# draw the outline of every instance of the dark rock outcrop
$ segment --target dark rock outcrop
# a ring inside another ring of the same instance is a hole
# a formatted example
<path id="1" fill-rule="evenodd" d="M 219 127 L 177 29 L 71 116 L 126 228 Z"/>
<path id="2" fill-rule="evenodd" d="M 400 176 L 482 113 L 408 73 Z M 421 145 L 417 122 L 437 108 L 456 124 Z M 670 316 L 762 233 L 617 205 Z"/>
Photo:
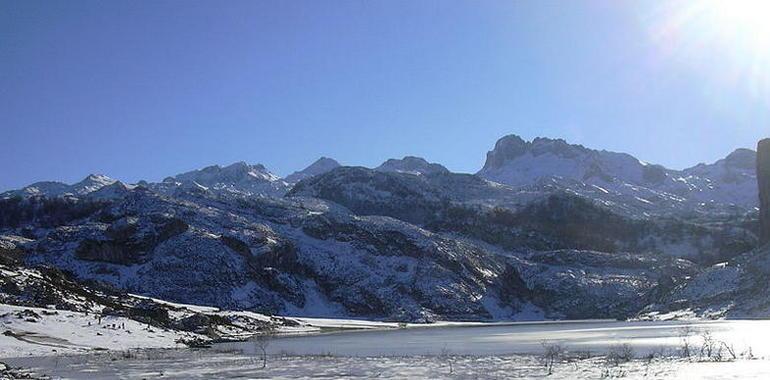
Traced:
<path id="1" fill-rule="evenodd" d="M 145 262 L 149 253 L 159 244 L 173 237 L 183 233 L 190 227 L 180 219 L 164 215 L 151 215 L 147 217 L 138 218 L 134 217 L 125 217 L 114 220 L 105 231 L 103 239 L 86 239 L 81 241 L 75 253 L 79 259 L 105 262 L 123 265 L 130 265 Z"/>
<path id="2" fill-rule="evenodd" d="M 758 142 L 757 157 L 757 177 L 759 190 L 760 206 L 760 244 L 764 244 L 770 241 L 770 139 L 764 139 Z"/>

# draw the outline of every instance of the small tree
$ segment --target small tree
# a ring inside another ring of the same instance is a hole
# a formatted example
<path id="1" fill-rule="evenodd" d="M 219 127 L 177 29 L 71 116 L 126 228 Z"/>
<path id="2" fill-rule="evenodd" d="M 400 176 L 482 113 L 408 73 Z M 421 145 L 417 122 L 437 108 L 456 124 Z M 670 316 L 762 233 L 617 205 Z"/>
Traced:
<path id="1" fill-rule="evenodd" d="M 700 356 L 710 359 L 712 358 L 717 345 L 710 331 L 707 330 L 702 333 L 702 338 L 703 342 L 700 351 Z"/>
<path id="2" fill-rule="evenodd" d="M 251 343 L 255 353 L 261 354 L 262 364 L 262 369 L 266 368 L 267 358 L 267 349 L 269 346 L 273 337 L 275 336 L 276 331 L 272 325 L 266 325 L 256 334 L 249 339 Z"/>
<path id="3" fill-rule="evenodd" d="M 440 352 L 439 355 L 439 359 L 448 363 L 449 369 L 449 374 L 453 374 L 453 364 L 451 354 L 451 352 L 445 345 Z"/>
<path id="4" fill-rule="evenodd" d="M 681 342 L 681 353 L 682 357 L 686 358 L 690 358 L 692 354 L 692 345 L 689 338 L 693 335 L 693 329 L 689 326 L 685 326 L 679 329 L 679 335 Z"/>

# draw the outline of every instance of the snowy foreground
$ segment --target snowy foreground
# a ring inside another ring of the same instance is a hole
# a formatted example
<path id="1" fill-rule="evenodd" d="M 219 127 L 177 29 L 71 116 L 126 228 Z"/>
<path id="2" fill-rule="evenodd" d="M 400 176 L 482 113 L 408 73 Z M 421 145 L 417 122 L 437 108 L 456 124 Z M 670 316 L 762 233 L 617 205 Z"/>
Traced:
<path id="1" fill-rule="evenodd" d="M 0 361 L 29 374 L 72 379 L 159 378 L 422 378 L 520 378 L 587 379 L 603 378 L 770 379 L 770 343 L 763 331 L 770 331 L 770 321 L 638 321 L 634 322 L 590 321 L 481 324 L 440 323 L 428 326 L 354 320 L 297 318 L 298 326 L 280 328 L 281 335 L 268 340 L 267 368 L 262 368 L 263 359 L 254 342 L 221 343 L 205 349 L 184 348 L 177 340 L 190 337 L 190 333 L 167 331 L 119 317 L 104 317 L 101 323 L 91 314 L 0 305 Z M 199 309 L 203 312 L 218 313 L 216 309 Z"/>
<path id="2" fill-rule="evenodd" d="M 273 355 L 268 360 L 267 367 L 262 369 L 261 358 L 237 352 L 213 352 L 209 350 L 151 350 L 130 352 L 106 352 L 87 355 L 13 359 L 11 365 L 32 368 L 32 372 L 47 374 L 55 378 L 82 379 L 156 378 L 192 379 L 219 378 L 437 378 L 460 379 L 473 378 L 494 379 L 523 378 L 578 379 L 619 378 L 670 379 L 766 379 L 770 377 L 770 360 L 740 360 L 729 362 L 702 362 L 677 358 L 636 359 L 618 363 L 603 356 L 588 358 L 565 357 L 554 364 L 550 374 L 542 356 L 535 355 L 477 356 L 458 356 L 448 355 L 389 357 L 356 357 Z"/>

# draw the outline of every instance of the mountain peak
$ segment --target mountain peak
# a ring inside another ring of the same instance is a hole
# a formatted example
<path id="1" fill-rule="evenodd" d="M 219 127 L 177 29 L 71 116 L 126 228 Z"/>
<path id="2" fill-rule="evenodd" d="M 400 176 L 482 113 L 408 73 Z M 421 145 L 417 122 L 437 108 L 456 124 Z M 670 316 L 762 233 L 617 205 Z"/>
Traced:
<path id="1" fill-rule="evenodd" d="M 286 191 L 286 184 L 277 176 L 260 164 L 251 165 L 243 161 L 239 161 L 223 167 L 216 165 L 209 166 L 202 169 L 190 171 L 166 178 L 162 181 L 168 184 L 181 183 L 183 189 L 187 189 L 189 184 L 194 183 L 209 189 L 217 189 L 227 191 L 240 192 L 249 194 L 280 195 Z"/>
<path id="2" fill-rule="evenodd" d="M 751 169 L 755 168 L 757 156 L 757 152 L 750 149 L 743 148 L 739 148 L 732 152 L 727 156 L 725 158 L 725 163 L 729 166 L 734 168 Z"/>
<path id="3" fill-rule="evenodd" d="M 424 158 L 412 156 L 406 156 L 401 159 L 389 159 L 375 169 L 375 170 L 383 172 L 396 172 L 420 175 L 439 173 L 449 173 L 450 171 L 442 165 L 435 163 L 430 163 L 426 160 Z"/>
<path id="4" fill-rule="evenodd" d="M 293 173 L 286 177 L 285 180 L 290 183 L 296 183 L 302 180 L 322 174 L 341 166 L 340 163 L 333 159 L 323 156 L 304 169 Z"/>
<path id="5" fill-rule="evenodd" d="M 581 145 L 568 143 L 565 139 L 555 139 L 544 137 L 537 137 L 529 142 L 514 134 L 510 134 L 499 139 L 492 150 L 487 153 L 487 159 L 482 170 L 490 170 L 500 168 L 505 165 L 506 162 L 514 160 L 527 153 L 536 156 L 549 153 L 564 158 L 573 158 L 593 152 L 593 151 Z"/>
<path id="6" fill-rule="evenodd" d="M 511 134 L 498 139 L 493 149 L 487 153 L 487 159 L 483 169 L 488 169 L 501 167 L 505 162 L 516 158 L 526 153 L 530 144 L 517 135 Z"/>
<path id="7" fill-rule="evenodd" d="M 665 169 L 646 165 L 631 155 L 620 153 L 590 149 L 578 144 L 571 144 L 564 140 L 539 137 L 529 142 L 516 135 L 507 135 L 497 141 L 494 148 L 487 153 L 487 159 L 483 168 L 477 174 L 489 180 L 515 186 L 535 184 L 544 177 L 559 177 L 582 182 L 606 185 L 617 182 L 621 183 L 646 184 L 651 181 L 659 183 L 667 178 Z"/>
<path id="8" fill-rule="evenodd" d="M 79 182 L 72 185 L 71 190 L 72 193 L 81 195 L 90 193 L 98 190 L 106 186 L 111 185 L 117 181 L 107 176 L 100 174 L 90 174 Z"/>

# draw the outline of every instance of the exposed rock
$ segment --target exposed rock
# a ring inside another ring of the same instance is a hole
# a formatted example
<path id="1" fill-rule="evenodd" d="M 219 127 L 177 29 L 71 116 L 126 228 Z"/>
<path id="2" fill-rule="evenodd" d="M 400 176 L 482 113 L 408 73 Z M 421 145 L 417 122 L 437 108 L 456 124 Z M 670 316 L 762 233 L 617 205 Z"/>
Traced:
<path id="1" fill-rule="evenodd" d="M 129 265 L 141 262 L 144 260 L 143 253 L 137 246 L 129 246 L 119 242 L 108 240 L 85 239 L 80 243 L 75 253 L 78 258 L 85 260 L 106 262 L 111 263 L 125 265 Z"/>
<path id="2" fill-rule="evenodd" d="M 22 245 L 31 241 L 30 240 L 22 237 L 16 236 L 0 235 L 0 263 L 9 264 L 19 263 L 24 257 L 26 252 Z"/>
<path id="3" fill-rule="evenodd" d="M 174 327 L 180 330 L 193 332 L 197 333 L 206 334 L 210 332 L 212 321 L 210 317 L 203 314 L 197 313 L 188 317 L 180 319 L 174 323 Z"/>
<path id="4" fill-rule="evenodd" d="M 232 236 L 222 235 L 220 238 L 223 243 L 229 248 L 247 258 L 251 257 L 251 252 L 249 246 L 247 244 L 236 237 Z"/>
<path id="5" fill-rule="evenodd" d="M 764 139 L 758 142 L 757 157 L 757 176 L 759 192 L 760 208 L 760 243 L 764 244 L 770 241 L 770 139 Z"/>
<path id="6" fill-rule="evenodd" d="M 106 262 L 115 264 L 126 265 L 141 263 L 147 260 L 147 255 L 159 244 L 179 234 L 183 233 L 188 229 L 188 225 L 180 219 L 164 215 L 153 215 L 141 217 L 126 216 L 113 221 L 104 233 L 104 238 L 87 238 L 81 241 L 75 253 L 78 258 L 85 260 Z"/>
<path id="7" fill-rule="evenodd" d="M 168 309 L 163 307 L 163 306 L 150 300 L 144 300 L 130 309 L 129 314 L 132 318 L 141 321 L 152 324 L 165 324 L 169 322 L 169 316 Z"/>

